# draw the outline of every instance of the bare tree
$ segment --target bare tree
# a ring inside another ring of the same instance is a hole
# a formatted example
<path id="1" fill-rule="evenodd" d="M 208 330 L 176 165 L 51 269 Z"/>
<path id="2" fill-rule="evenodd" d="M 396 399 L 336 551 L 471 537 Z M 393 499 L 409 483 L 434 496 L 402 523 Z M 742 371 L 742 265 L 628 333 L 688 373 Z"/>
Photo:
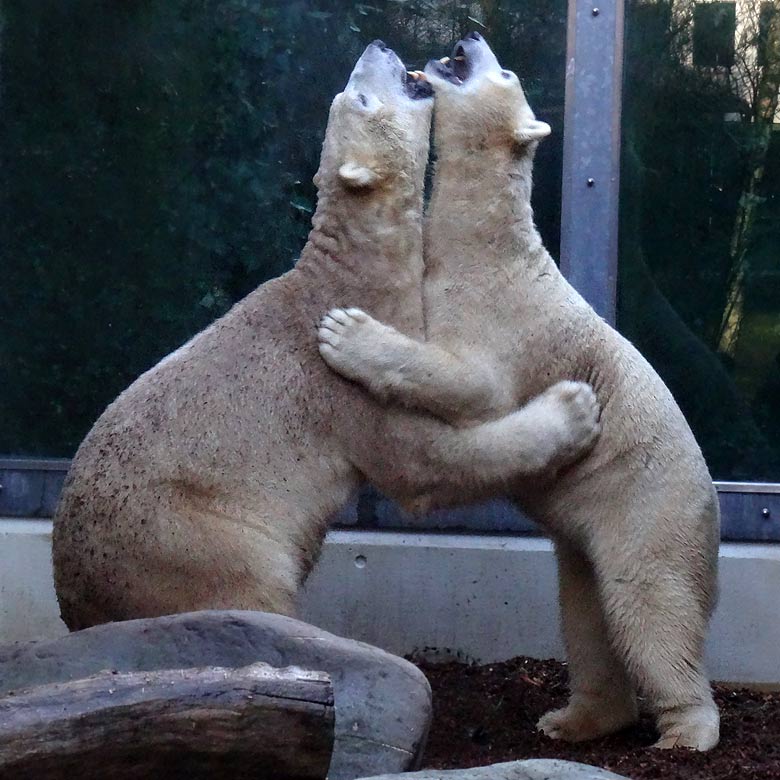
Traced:
<path id="1" fill-rule="evenodd" d="M 741 94 L 750 96 L 751 114 L 751 135 L 744 186 L 739 201 L 730 247 L 731 266 L 725 307 L 723 312 L 717 340 L 717 350 L 728 357 L 734 357 L 744 316 L 745 288 L 749 262 L 748 257 L 757 210 L 762 200 L 759 193 L 764 174 L 774 120 L 777 113 L 780 88 L 780 0 L 771 0 L 764 3 L 756 3 L 751 6 L 735 53 L 734 86 Z"/>

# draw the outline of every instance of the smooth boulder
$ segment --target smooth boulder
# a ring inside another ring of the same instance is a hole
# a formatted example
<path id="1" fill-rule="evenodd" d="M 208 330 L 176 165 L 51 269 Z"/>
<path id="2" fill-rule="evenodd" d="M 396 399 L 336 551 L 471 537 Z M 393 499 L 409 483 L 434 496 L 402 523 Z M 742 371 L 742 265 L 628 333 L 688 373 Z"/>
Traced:
<path id="1" fill-rule="evenodd" d="M 467 769 L 443 770 L 429 770 L 398 775 L 386 774 L 362 779 L 366 780 L 390 780 L 394 778 L 402 777 L 406 780 L 630 780 L 623 776 L 595 767 L 579 763 L 553 759 L 530 759 Z"/>
<path id="2" fill-rule="evenodd" d="M 333 635 L 308 624 L 281 615 L 243 611 L 206 611 L 100 625 L 56 639 L 0 646 L 0 693 L 90 676 L 102 670 L 139 671 L 212 666 L 242 667 L 261 661 L 276 667 L 294 666 L 327 672 L 332 679 L 336 711 L 334 752 L 328 776 L 331 780 L 346 780 L 380 774 L 404 772 L 418 767 L 431 718 L 431 692 L 426 677 L 412 664 L 372 646 Z"/>

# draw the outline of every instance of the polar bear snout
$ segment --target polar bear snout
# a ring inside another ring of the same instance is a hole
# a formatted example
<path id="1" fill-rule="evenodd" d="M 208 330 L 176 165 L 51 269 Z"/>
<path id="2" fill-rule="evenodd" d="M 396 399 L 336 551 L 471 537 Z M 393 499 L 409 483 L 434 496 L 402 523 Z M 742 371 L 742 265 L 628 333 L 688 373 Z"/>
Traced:
<path id="1" fill-rule="evenodd" d="M 478 32 L 472 32 L 456 44 L 450 62 L 456 75 L 464 83 L 474 76 L 501 71 L 501 67 L 495 55 L 483 37 Z"/>
<path id="2" fill-rule="evenodd" d="M 428 76 L 458 87 L 462 87 L 476 76 L 501 72 L 501 67 L 496 57 L 483 37 L 478 32 L 472 32 L 455 44 L 451 56 L 429 61 L 425 71 Z"/>
<path id="3" fill-rule="evenodd" d="M 427 82 L 418 78 L 411 78 L 404 64 L 398 55 L 381 40 L 378 39 L 368 45 L 355 66 L 348 82 L 347 89 L 364 96 L 368 93 L 382 103 L 387 102 L 396 97 L 405 96 L 414 100 L 432 96 L 432 89 Z"/>
<path id="4" fill-rule="evenodd" d="M 397 83 L 404 68 L 403 64 L 398 56 L 381 41 L 377 40 L 368 45 L 354 67 L 349 79 L 348 86 L 357 89 L 363 89 L 383 91 L 393 82 Z"/>

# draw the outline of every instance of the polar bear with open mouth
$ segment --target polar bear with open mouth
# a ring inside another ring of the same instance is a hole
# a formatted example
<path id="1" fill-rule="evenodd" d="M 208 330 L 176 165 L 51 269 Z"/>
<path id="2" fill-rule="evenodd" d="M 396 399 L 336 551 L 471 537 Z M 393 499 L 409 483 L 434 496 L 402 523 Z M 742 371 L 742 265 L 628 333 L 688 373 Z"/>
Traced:
<path id="1" fill-rule="evenodd" d="M 437 164 L 425 231 L 425 307 L 427 342 L 355 308 L 331 310 L 320 329 L 321 355 L 332 368 L 366 387 L 384 402 L 427 411 L 455 424 L 469 425 L 500 416 L 559 380 L 579 380 L 591 383 L 602 407 L 602 433 L 591 454 L 551 480 L 520 480 L 513 488 L 518 504 L 552 533 L 558 560 L 563 627 L 569 660 L 571 696 L 568 706 L 544 716 L 538 725 L 548 736 L 577 742 L 610 733 L 636 720 L 638 691 L 654 711 L 660 735 L 657 747 L 684 746 L 704 751 L 718 744 L 719 718 L 702 662 L 705 634 L 715 602 L 719 525 L 718 501 L 704 459 L 687 423 L 665 384 L 637 350 L 599 317 L 561 275 L 534 226 L 531 204 L 532 164 L 537 143 L 550 132 L 549 126 L 535 118 L 516 75 L 502 68 L 484 39 L 474 32 L 456 45 L 452 57 L 429 63 L 425 72 L 435 91 L 435 143 Z"/>
<path id="2" fill-rule="evenodd" d="M 490 423 L 459 430 L 426 414 L 383 407 L 361 388 L 330 372 L 317 352 L 316 326 L 322 312 L 348 299 L 410 335 L 422 336 L 422 202 L 432 108 L 431 87 L 410 77 L 395 53 L 378 40 L 360 57 L 346 87 L 333 101 L 316 183 L 320 195 L 308 242 L 295 269 L 257 289 L 220 319 L 138 379 L 109 406 L 82 443 L 72 463 L 54 519 L 53 552 L 55 584 L 63 618 L 72 630 L 98 623 L 194 610 L 229 608 L 294 613 L 296 593 L 319 552 L 328 521 L 366 478 L 403 503 L 439 494 L 463 500 L 498 491 L 516 474 L 542 472 L 573 460 L 591 446 L 598 432 L 598 409 L 592 390 L 584 383 L 558 382 L 524 407 Z"/>

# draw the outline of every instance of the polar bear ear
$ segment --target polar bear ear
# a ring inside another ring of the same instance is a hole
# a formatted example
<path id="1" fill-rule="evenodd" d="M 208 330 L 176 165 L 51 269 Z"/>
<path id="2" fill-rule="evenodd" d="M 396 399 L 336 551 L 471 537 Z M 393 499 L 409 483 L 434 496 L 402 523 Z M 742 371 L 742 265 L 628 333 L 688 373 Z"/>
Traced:
<path id="1" fill-rule="evenodd" d="M 550 125 L 542 121 L 534 119 L 524 119 L 519 127 L 515 131 L 514 136 L 517 143 L 523 145 L 531 142 L 540 140 L 550 135 L 551 131 Z"/>
<path id="2" fill-rule="evenodd" d="M 346 186 L 352 188 L 357 189 L 368 188 L 374 185 L 380 178 L 377 172 L 368 167 L 359 165 L 353 162 L 348 162 L 341 165 L 338 172 L 339 177 Z"/>

